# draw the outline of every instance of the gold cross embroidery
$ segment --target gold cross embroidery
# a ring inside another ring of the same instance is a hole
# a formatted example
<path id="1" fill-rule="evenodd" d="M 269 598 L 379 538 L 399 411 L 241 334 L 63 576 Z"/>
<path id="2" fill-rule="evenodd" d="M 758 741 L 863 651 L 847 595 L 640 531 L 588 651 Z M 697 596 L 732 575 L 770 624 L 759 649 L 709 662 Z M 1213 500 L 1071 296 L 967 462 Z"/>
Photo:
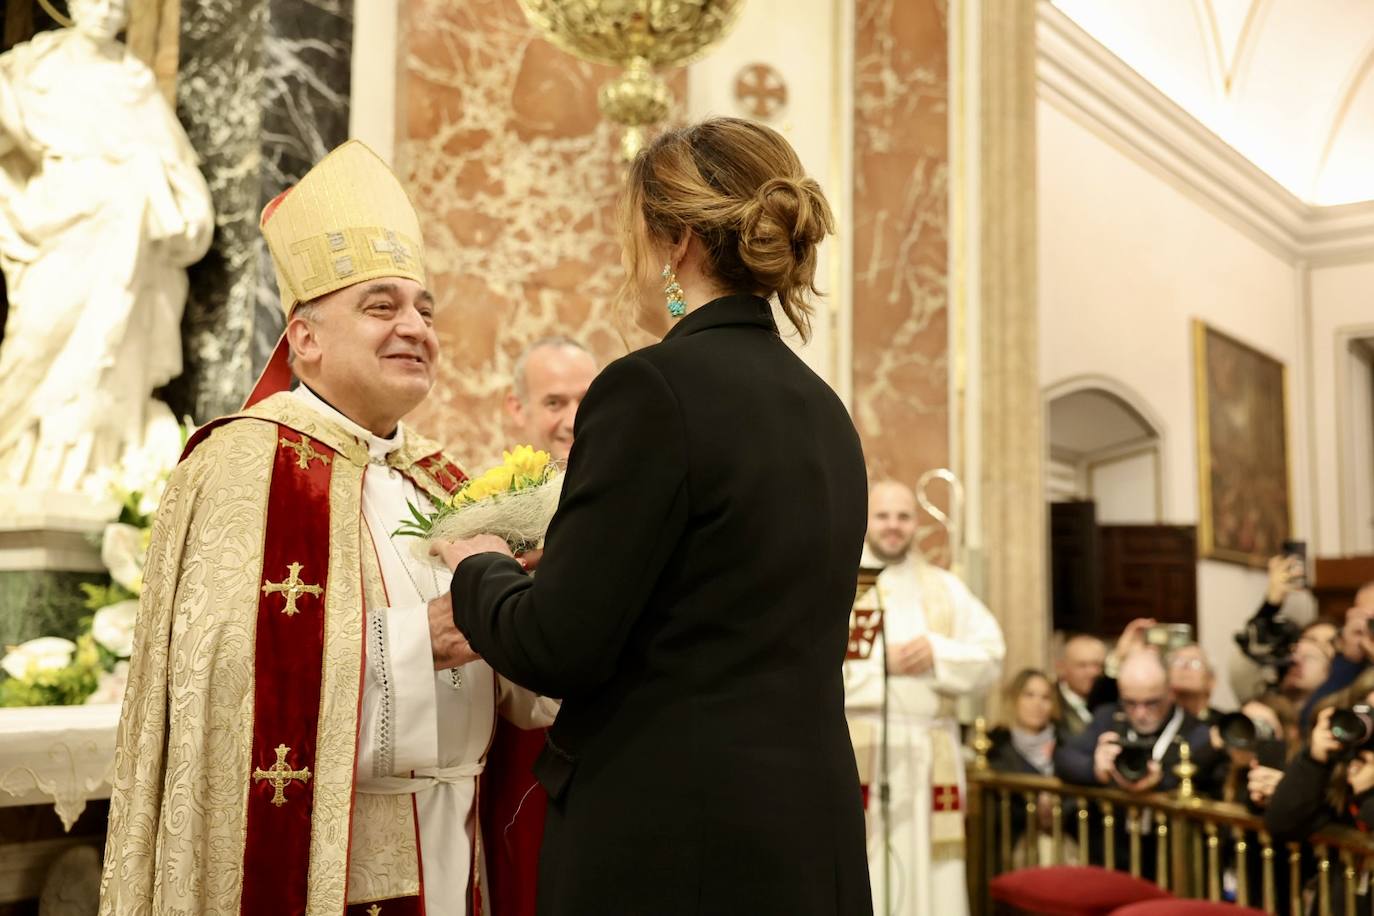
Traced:
<path id="1" fill-rule="evenodd" d="M 386 230 L 384 240 L 372 240 L 372 247 L 374 252 L 388 254 L 390 255 L 395 266 L 405 267 L 411 252 L 399 239 L 395 232 L 391 230 Z"/>
<path id="2" fill-rule="evenodd" d="M 273 583 L 265 578 L 261 590 L 264 596 L 279 592 L 287 597 L 282 611 L 287 617 L 294 616 L 299 610 L 296 604 L 298 598 L 305 594 L 317 596 L 324 590 L 318 585 L 306 584 L 299 578 L 299 574 L 303 567 L 301 563 L 290 563 L 288 567 L 289 575 L 285 580 L 279 583 Z"/>
<path id="3" fill-rule="evenodd" d="M 308 469 L 311 460 L 318 459 L 326 466 L 331 462 L 328 456 L 314 449 L 308 436 L 302 435 L 301 441 L 294 441 L 284 437 L 280 438 L 281 445 L 296 451 L 298 467 L 302 469 Z"/>
<path id="4" fill-rule="evenodd" d="M 369 908 L 367 912 L 367 916 L 379 916 L 382 912 L 380 905 L 375 904 Z"/>
<path id="5" fill-rule="evenodd" d="M 941 786 L 936 789 L 935 806 L 935 811 L 959 811 L 957 790 L 952 786 Z"/>
<path id="6" fill-rule="evenodd" d="M 287 800 L 284 794 L 285 787 L 293 780 L 308 782 L 311 774 L 308 767 L 297 770 L 291 768 L 286 761 L 286 756 L 292 750 L 282 743 L 275 748 L 277 760 L 269 769 L 256 768 L 252 776 L 255 781 L 268 780 L 273 786 L 275 791 L 270 803 L 279 807 L 285 805 Z"/>

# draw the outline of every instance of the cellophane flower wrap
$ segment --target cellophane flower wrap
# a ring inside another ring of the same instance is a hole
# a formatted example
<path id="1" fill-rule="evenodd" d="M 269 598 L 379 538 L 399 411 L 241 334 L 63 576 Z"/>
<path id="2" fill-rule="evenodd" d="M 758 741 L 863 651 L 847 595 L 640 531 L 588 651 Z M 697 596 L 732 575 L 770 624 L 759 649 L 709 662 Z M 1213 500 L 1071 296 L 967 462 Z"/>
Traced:
<path id="1" fill-rule="evenodd" d="M 431 542 L 462 540 L 480 534 L 490 534 L 503 538 L 516 554 L 539 546 L 557 509 L 563 481 L 563 471 L 547 452 L 523 445 L 503 453 L 502 463 L 469 480 L 446 501 L 427 515 L 411 504 L 412 520 L 397 530 L 396 535 L 417 538 L 413 548 L 416 555 L 434 562 L 428 555 Z"/>

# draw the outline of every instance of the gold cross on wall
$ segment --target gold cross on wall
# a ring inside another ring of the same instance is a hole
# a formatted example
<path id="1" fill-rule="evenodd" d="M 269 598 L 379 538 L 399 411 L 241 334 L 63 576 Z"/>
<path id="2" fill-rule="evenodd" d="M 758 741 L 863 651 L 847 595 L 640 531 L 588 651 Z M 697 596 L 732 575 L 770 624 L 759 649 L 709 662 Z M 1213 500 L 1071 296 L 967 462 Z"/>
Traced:
<path id="1" fill-rule="evenodd" d="M 322 588 L 318 585 L 306 584 L 299 578 L 299 574 L 303 567 L 301 563 L 290 563 L 288 567 L 289 575 L 283 582 L 273 583 L 265 578 L 261 591 L 265 596 L 276 593 L 280 593 L 286 595 L 286 602 L 282 612 L 289 617 L 295 615 L 299 610 L 296 604 L 298 597 L 307 594 L 318 597 L 322 592 Z"/>
<path id="2" fill-rule="evenodd" d="M 280 441 L 281 445 L 291 449 L 296 452 L 297 456 L 298 467 L 302 469 L 308 469 L 310 461 L 316 459 L 321 460 L 326 467 L 331 461 L 328 456 L 314 449 L 308 436 L 302 435 L 301 441 L 295 441 L 282 437 Z"/>
<path id="3" fill-rule="evenodd" d="M 286 755 L 292 750 L 282 743 L 275 748 L 277 760 L 269 769 L 256 768 L 252 776 L 255 781 L 268 780 L 273 786 L 275 791 L 270 803 L 279 807 L 285 805 L 287 801 L 283 789 L 293 780 L 308 782 L 311 774 L 308 767 L 297 770 L 291 768 L 286 762 Z"/>
<path id="4" fill-rule="evenodd" d="M 754 117 L 768 119 L 778 112 L 788 101 L 788 88 L 780 73 L 768 64 L 754 63 L 744 67 L 737 75 L 734 89 L 736 98 Z"/>

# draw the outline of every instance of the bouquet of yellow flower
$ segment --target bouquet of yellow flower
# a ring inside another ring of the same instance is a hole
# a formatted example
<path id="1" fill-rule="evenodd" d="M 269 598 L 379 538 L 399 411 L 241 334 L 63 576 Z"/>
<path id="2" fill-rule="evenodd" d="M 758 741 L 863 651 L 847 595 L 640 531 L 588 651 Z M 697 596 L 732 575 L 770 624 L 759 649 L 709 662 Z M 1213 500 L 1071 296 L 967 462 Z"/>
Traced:
<path id="1" fill-rule="evenodd" d="M 425 514 L 412 504 L 409 508 L 414 518 L 396 531 L 394 535 L 418 538 L 415 554 L 426 558 L 430 541 L 456 541 L 485 533 L 503 537 L 515 553 L 538 547 L 557 508 L 564 474 L 547 452 L 523 445 L 504 453 L 502 463 L 469 480 L 431 514 Z"/>

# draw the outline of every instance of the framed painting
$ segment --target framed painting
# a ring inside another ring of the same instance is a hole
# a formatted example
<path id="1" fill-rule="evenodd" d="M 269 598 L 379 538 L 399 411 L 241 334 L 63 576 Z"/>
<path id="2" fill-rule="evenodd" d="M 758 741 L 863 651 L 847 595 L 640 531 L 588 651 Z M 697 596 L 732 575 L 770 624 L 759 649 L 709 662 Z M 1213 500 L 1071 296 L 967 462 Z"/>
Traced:
<path id="1" fill-rule="evenodd" d="M 1272 556 L 1281 552 L 1282 542 L 1290 537 L 1292 516 L 1287 417 L 1287 374 L 1283 363 L 1196 320 L 1194 324 L 1195 371 L 1199 459 L 1199 556 L 1260 567 Z"/>

